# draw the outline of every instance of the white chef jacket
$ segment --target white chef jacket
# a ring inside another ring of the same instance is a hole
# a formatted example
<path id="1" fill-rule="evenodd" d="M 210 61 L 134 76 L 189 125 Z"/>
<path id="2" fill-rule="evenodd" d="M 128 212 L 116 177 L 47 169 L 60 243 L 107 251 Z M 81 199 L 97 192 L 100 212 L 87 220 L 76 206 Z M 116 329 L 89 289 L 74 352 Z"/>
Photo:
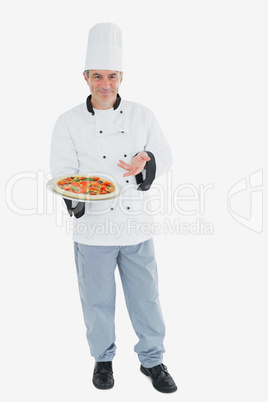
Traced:
<path id="1" fill-rule="evenodd" d="M 138 191 L 135 176 L 123 177 L 125 170 L 117 166 L 119 159 L 130 163 L 133 156 L 143 150 L 152 152 L 155 158 L 156 166 L 156 178 L 166 172 L 171 165 L 171 150 L 152 112 L 142 105 L 121 99 L 118 107 L 107 110 L 92 109 L 93 113 L 88 110 L 86 103 L 81 104 L 59 116 L 54 127 L 51 144 L 50 165 L 52 176 L 56 177 L 74 174 L 84 175 L 93 174 L 107 177 L 116 182 L 121 188 L 120 195 L 113 199 L 90 202 L 86 202 L 84 215 L 78 219 L 74 218 L 73 240 L 79 243 L 91 245 L 116 245 L 134 245 L 153 237 L 153 214 L 150 204 L 150 191 Z M 142 176 L 145 177 L 145 170 Z"/>

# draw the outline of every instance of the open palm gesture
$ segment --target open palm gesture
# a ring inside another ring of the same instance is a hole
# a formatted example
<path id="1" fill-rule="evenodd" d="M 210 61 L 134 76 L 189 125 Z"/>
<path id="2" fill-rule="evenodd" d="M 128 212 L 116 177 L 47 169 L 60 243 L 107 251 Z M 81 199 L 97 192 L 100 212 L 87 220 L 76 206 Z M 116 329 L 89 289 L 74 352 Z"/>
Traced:
<path id="1" fill-rule="evenodd" d="M 144 168 L 146 164 L 146 162 L 150 160 L 150 158 L 146 152 L 144 151 L 140 151 L 136 156 L 132 158 L 130 164 L 127 163 L 122 160 L 119 160 L 118 166 L 128 171 L 128 172 L 123 175 L 123 177 L 134 175 L 134 176 L 140 173 Z"/>

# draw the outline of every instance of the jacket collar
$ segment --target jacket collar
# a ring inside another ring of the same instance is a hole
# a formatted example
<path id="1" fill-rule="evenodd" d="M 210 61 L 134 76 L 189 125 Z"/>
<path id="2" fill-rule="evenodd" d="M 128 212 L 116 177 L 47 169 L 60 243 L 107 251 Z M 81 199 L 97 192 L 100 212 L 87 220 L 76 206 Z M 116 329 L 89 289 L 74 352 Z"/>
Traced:
<path id="1" fill-rule="evenodd" d="M 93 116 L 95 113 L 92 106 L 91 99 L 92 95 L 89 95 L 86 100 L 86 105 L 89 113 L 90 112 Z M 117 94 L 117 98 L 114 104 L 113 109 L 115 110 L 119 107 L 121 100 L 121 98 L 119 94 Z"/>

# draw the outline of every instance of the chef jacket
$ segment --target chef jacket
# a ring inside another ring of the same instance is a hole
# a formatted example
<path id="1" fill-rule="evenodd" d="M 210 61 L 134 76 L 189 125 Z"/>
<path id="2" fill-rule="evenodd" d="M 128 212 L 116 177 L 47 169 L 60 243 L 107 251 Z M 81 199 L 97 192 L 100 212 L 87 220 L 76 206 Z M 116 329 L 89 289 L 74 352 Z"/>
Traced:
<path id="1" fill-rule="evenodd" d="M 78 220 L 74 217 L 73 240 L 79 243 L 91 245 L 112 245 L 119 246 L 137 244 L 148 239 L 153 236 L 153 213 L 150 202 L 150 191 L 139 191 L 135 176 L 123 177 L 125 170 L 117 166 L 119 159 L 123 160 L 129 164 L 134 155 L 143 150 L 153 154 L 156 166 L 155 178 L 165 173 L 171 165 L 171 150 L 153 113 L 143 105 L 121 99 L 118 94 L 114 108 L 106 110 L 93 109 L 89 96 L 86 102 L 79 105 L 59 116 L 54 126 L 51 143 L 50 166 L 53 177 L 57 177 L 69 175 L 97 175 L 107 177 L 118 184 L 121 190 L 119 196 L 110 199 L 85 203 L 85 212 Z M 143 180 L 146 176 L 145 168 L 142 174 Z"/>

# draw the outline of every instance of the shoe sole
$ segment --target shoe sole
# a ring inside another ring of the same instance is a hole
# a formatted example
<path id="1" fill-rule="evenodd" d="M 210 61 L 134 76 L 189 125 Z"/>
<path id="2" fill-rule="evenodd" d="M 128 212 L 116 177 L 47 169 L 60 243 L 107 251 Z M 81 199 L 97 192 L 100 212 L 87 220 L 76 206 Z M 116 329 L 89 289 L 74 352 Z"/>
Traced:
<path id="1" fill-rule="evenodd" d="M 165 393 L 172 393 L 176 391 L 177 391 L 177 387 L 175 388 L 174 388 L 167 390 L 159 389 L 153 382 L 152 380 L 152 384 L 155 389 L 160 392 Z M 141 372 L 148 377 L 152 378 L 151 377 L 150 375 L 147 371 L 142 365 L 140 368 L 140 370 Z"/>
<path id="2" fill-rule="evenodd" d="M 114 387 L 114 382 L 112 385 L 106 386 L 100 387 L 102 386 L 97 385 L 94 381 L 93 379 L 92 381 L 94 386 L 98 389 L 102 390 L 106 390 L 110 389 Z"/>

